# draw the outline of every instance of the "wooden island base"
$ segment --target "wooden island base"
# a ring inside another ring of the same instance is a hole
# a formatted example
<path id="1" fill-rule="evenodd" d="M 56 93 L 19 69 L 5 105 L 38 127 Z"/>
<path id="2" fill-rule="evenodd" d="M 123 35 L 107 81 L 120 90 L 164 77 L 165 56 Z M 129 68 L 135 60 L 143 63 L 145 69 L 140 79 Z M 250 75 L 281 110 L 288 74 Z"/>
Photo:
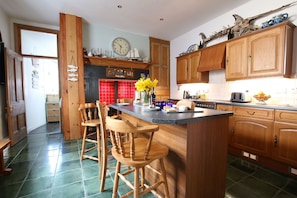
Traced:
<path id="1" fill-rule="evenodd" d="M 215 198 L 224 198 L 225 195 L 227 157 L 227 137 L 229 116 L 213 116 L 203 118 L 196 121 L 185 124 L 159 124 L 159 131 L 155 135 L 154 139 L 169 147 L 170 151 L 165 163 L 170 194 L 170 198 L 204 198 L 208 197 Z M 126 113 L 122 113 L 123 118 L 126 119 L 139 126 L 147 125 L 152 123 L 143 120 Z M 154 180 L 154 175 L 147 172 L 148 181 Z"/>

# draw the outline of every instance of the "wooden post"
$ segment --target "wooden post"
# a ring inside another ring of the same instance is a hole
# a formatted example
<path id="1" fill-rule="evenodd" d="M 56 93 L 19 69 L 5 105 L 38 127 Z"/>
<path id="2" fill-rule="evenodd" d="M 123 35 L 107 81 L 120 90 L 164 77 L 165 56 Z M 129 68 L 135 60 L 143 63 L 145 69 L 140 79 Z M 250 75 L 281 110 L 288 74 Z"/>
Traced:
<path id="1" fill-rule="evenodd" d="M 60 13 L 60 24 L 59 47 L 59 59 L 60 71 L 61 93 L 62 99 L 61 118 L 61 124 L 64 135 L 65 140 L 77 139 L 82 137 L 81 133 L 80 120 L 78 109 L 80 103 L 85 103 L 84 78 L 84 71 L 82 41 L 82 18 L 75 16 L 67 14 Z"/>

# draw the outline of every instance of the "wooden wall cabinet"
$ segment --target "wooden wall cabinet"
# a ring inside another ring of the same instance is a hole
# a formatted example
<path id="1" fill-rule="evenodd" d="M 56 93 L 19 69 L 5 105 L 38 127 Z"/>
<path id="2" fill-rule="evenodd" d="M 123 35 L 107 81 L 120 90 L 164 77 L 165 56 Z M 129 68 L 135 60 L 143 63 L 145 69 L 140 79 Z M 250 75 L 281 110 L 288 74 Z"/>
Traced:
<path id="1" fill-rule="evenodd" d="M 226 80 L 233 80 L 238 79 L 259 77 L 276 76 L 282 76 L 289 77 L 292 73 L 292 64 L 293 38 L 293 33 L 294 25 L 288 22 L 286 22 L 267 29 L 264 29 L 246 36 L 230 41 L 226 43 Z"/>
<path id="2" fill-rule="evenodd" d="M 296 111 L 292 111 L 276 110 L 275 113 L 275 120 L 273 138 L 273 143 L 274 141 L 273 148 L 272 157 L 277 160 L 293 166 L 297 169 L 297 113 Z"/>
<path id="3" fill-rule="evenodd" d="M 150 37 L 150 49 L 151 63 L 149 71 L 151 79 L 156 79 L 158 80 L 158 84 L 155 90 L 156 98 L 156 100 L 167 100 L 170 96 L 170 42 L 168 41 L 158 39 Z"/>
<path id="4" fill-rule="evenodd" d="M 209 80 L 209 72 L 199 72 L 197 71 L 199 64 L 201 55 L 201 51 L 197 51 L 178 57 L 177 58 L 177 70 L 176 74 L 177 84 L 187 83 L 191 83 L 208 82 Z"/>

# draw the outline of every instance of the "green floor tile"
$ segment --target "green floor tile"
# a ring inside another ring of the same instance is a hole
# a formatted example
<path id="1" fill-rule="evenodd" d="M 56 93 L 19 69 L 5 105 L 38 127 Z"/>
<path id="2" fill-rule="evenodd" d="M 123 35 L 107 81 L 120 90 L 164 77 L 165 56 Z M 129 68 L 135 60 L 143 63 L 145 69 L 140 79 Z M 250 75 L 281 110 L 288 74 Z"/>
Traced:
<path id="1" fill-rule="evenodd" d="M 105 183 L 105 192 L 99 192 L 100 181 L 98 176 L 100 169 L 97 161 L 88 159 L 80 160 L 80 156 L 81 140 L 77 140 L 65 141 L 62 134 L 49 135 L 39 130 L 37 134 L 31 133 L 22 141 L 5 151 L 6 165 L 14 170 L 10 175 L 4 176 L 0 176 L 0 197 L 3 198 L 89 198 L 110 198 L 112 194 L 114 175 L 115 169 L 109 167 L 115 167 L 116 161 L 109 155 L 107 177 Z M 277 173 L 241 159 L 232 155 L 228 155 L 228 162 L 226 184 L 226 198 L 297 198 L 297 179 L 292 177 Z M 130 189 L 120 179 L 119 186 L 119 192 L 123 194 Z M 154 197 L 151 193 L 142 197 L 145 198 Z M 127 177 L 133 182 L 133 174 Z M 95 149 L 91 154 L 98 155 Z"/>
<path id="2" fill-rule="evenodd" d="M 73 170 L 67 171 L 65 172 L 57 173 L 55 177 L 53 187 L 56 187 L 69 184 L 71 183 L 80 182 L 82 181 L 82 174 L 81 169 L 75 169 Z"/>
<path id="3" fill-rule="evenodd" d="M 81 168 L 80 164 L 80 160 L 72 160 L 74 161 L 69 161 L 58 163 L 57 166 L 56 172 L 61 172 L 68 171 L 74 169 Z"/>
<path id="4" fill-rule="evenodd" d="M 55 198 L 81 198 L 85 197 L 84 188 L 82 182 L 76 182 L 78 183 L 73 183 L 68 185 L 52 189 L 52 197 Z"/>
<path id="5" fill-rule="evenodd" d="M 84 179 L 88 179 L 90 178 L 97 177 L 98 179 L 100 169 L 101 167 L 96 164 L 95 165 L 86 167 L 83 168 L 83 177 Z"/>
<path id="6" fill-rule="evenodd" d="M 0 187 L 0 193 L 1 191 L 0 196 L 2 198 L 9 198 L 16 197 L 17 193 L 20 188 L 22 183 L 14 183 L 16 184 L 12 184 L 5 186 Z"/>
<path id="7" fill-rule="evenodd" d="M 52 186 L 53 181 L 53 177 L 40 177 L 42 178 L 38 178 L 30 180 L 26 180 L 20 191 L 19 196 L 23 196 L 35 193 L 46 190 L 50 189 Z"/>

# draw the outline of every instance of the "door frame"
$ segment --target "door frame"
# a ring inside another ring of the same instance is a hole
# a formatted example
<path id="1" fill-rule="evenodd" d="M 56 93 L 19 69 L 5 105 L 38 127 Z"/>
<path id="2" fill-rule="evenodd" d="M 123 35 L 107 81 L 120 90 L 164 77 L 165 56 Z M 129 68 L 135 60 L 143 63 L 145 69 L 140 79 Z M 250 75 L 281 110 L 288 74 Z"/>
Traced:
<path id="1" fill-rule="evenodd" d="M 59 99 L 61 95 L 60 71 L 59 60 L 59 30 L 55 30 L 46 28 L 39 27 L 14 23 L 14 31 L 15 51 L 21 55 L 25 58 L 29 58 L 46 59 L 53 59 L 57 60 L 58 67 L 58 71 L 59 89 Z M 50 56 L 41 56 L 37 55 L 25 54 L 22 52 L 22 37 L 21 30 L 36 31 L 36 32 L 45 33 L 55 34 L 57 37 L 57 55 L 56 57 Z M 61 119 L 60 120 L 59 125 L 60 131 L 61 133 Z M 61 116 L 62 115 L 58 116 L 61 118 Z"/>

